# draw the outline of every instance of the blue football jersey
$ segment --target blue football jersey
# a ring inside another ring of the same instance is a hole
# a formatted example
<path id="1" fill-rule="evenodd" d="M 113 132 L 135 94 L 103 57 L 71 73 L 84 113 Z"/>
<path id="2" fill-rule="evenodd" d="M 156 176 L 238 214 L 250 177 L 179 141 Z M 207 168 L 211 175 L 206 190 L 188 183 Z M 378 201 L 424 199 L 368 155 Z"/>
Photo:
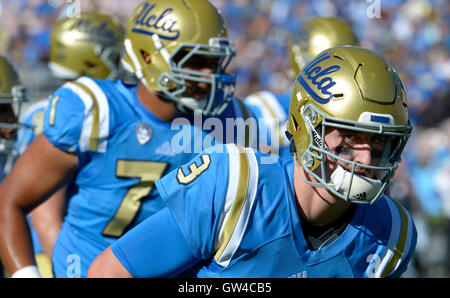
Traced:
<path id="1" fill-rule="evenodd" d="M 200 154 L 191 162 L 175 170 L 156 182 L 158 191 L 170 210 L 147 220 L 125 235 L 111 246 L 112 251 L 128 271 L 135 277 L 173 276 L 190 267 L 184 274 L 198 277 L 395 277 L 405 271 L 415 249 L 417 234 L 411 215 L 400 204 L 385 196 L 372 205 L 357 205 L 353 218 L 339 237 L 329 244 L 317 250 L 310 250 L 303 234 L 299 213 L 296 207 L 293 183 L 293 159 L 279 159 L 277 163 L 266 163 L 267 154 L 230 144 L 220 146 L 211 154 Z M 165 231 L 155 232 L 158 228 Z M 155 263 L 155 259 L 162 260 Z"/>
<path id="2" fill-rule="evenodd" d="M 122 81 L 95 80 L 87 77 L 82 77 L 75 81 L 66 83 L 54 93 L 44 118 L 44 134 L 53 145 L 60 149 L 77 155 L 79 162 L 77 175 L 69 190 L 67 213 L 60 233 L 54 248 L 52 259 L 56 277 L 84 277 L 89 266 L 96 256 L 130 228 L 158 211 L 166 205 L 154 191 L 154 182 L 167 173 L 193 158 L 200 151 L 215 144 L 214 135 L 190 123 L 191 118 L 180 115 L 180 119 L 187 119 L 188 123 L 182 121 L 178 124 L 162 121 L 151 113 L 141 104 L 136 95 L 137 84 L 127 84 Z M 235 117 L 248 114 L 240 102 L 229 104 L 226 116 Z"/>
<path id="3" fill-rule="evenodd" d="M 251 94 L 243 100 L 247 106 L 259 121 L 258 122 L 266 128 L 269 137 L 267 138 L 268 142 L 266 145 L 270 147 L 277 147 L 279 148 L 278 152 L 271 152 L 282 157 L 291 158 L 289 147 L 289 142 L 285 134 L 286 127 L 286 123 L 289 113 L 290 93 L 282 94 L 277 94 L 266 91 L 260 91 Z"/>
<path id="4" fill-rule="evenodd" d="M 23 115 L 21 123 L 29 127 L 32 127 L 32 129 L 25 129 L 19 130 L 18 135 L 18 140 L 20 140 L 17 145 L 20 155 L 36 137 L 38 135 L 42 133 L 43 129 L 44 117 L 49 101 L 49 99 L 43 99 L 37 101 L 28 107 Z"/>

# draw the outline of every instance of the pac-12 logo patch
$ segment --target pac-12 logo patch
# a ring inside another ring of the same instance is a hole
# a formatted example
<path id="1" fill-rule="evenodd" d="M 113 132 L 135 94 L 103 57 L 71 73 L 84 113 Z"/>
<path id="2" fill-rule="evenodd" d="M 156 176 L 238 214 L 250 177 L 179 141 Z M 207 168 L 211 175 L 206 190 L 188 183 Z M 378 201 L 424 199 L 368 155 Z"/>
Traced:
<path id="1" fill-rule="evenodd" d="M 341 66 L 337 65 L 333 65 L 324 69 L 320 66 L 316 65 L 330 58 L 329 52 L 324 52 L 311 61 L 298 76 L 297 80 L 305 89 L 311 96 L 315 100 L 322 104 L 326 104 L 333 98 L 333 94 L 328 90 L 336 84 L 336 83 L 329 75 L 339 70 Z"/>
<path id="2" fill-rule="evenodd" d="M 152 136 L 152 131 L 151 127 L 146 124 L 140 123 L 139 123 L 136 128 L 136 134 L 138 142 L 142 145 L 146 144 L 151 138 Z"/>

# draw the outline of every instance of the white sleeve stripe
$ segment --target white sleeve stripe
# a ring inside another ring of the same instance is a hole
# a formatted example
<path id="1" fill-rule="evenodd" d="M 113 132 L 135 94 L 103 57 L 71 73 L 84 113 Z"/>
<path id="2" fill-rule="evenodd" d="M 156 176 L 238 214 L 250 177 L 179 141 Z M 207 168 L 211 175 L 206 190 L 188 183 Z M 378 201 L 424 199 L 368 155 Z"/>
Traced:
<path id="1" fill-rule="evenodd" d="M 255 94 L 258 97 L 262 100 L 263 104 L 266 108 L 267 109 L 271 111 L 270 113 L 274 116 L 279 119 L 279 121 L 283 122 L 287 120 L 287 117 L 285 112 L 280 104 L 278 100 L 272 93 L 266 91 L 262 91 Z"/>
<path id="2" fill-rule="evenodd" d="M 275 131 L 272 133 L 278 133 L 279 141 L 279 145 L 280 143 L 283 147 L 289 144 L 289 140 L 287 138 L 285 134 L 285 124 L 288 119 L 288 117 L 285 111 L 281 105 L 280 104 L 279 100 L 271 93 L 266 91 L 261 91 L 260 94 L 264 99 L 268 101 L 265 105 L 269 108 L 271 107 L 273 111 L 277 117 L 278 123 L 279 125 L 275 128 L 279 131 Z"/>
<path id="3" fill-rule="evenodd" d="M 290 144 L 284 132 L 285 130 L 284 126 L 287 119 L 287 116 L 285 112 L 274 95 L 269 92 L 261 91 L 251 95 L 246 99 L 249 104 L 259 107 L 262 114 L 262 120 L 268 128 L 269 126 L 271 130 L 271 136 L 275 136 L 278 138 L 278 142 L 284 146 Z"/>
<path id="4" fill-rule="evenodd" d="M 404 257 L 408 255 L 411 246 L 413 227 L 412 220 L 401 204 L 387 198 L 388 204 L 392 218 L 392 224 L 393 226 L 389 240 L 386 248 L 386 252 L 382 258 L 381 263 L 374 277 L 385 277 L 394 272 L 398 267 Z M 395 225 L 395 231 L 393 231 Z"/>
<path id="5" fill-rule="evenodd" d="M 267 109 L 265 105 L 261 103 L 261 99 L 255 95 L 253 94 L 246 98 L 246 102 L 250 104 L 251 105 L 257 106 L 260 110 L 262 115 L 261 116 L 262 120 L 267 126 L 271 127 L 273 121 L 274 115 Z"/>
<path id="6" fill-rule="evenodd" d="M 240 162 L 237 147 L 233 144 L 226 144 L 226 149 L 228 153 L 229 159 L 229 173 L 228 184 L 224 206 L 219 218 L 218 223 L 220 228 L 215 241 L 216 245 L 216 252 L 218 249 L 219 239 L 222 239 L 225 226 L 224 222 L 226 222 L 228 216 L 232 206 L 235 197 L 237 192 L 239 175 L 235 175 L 235 173 L 239 173 Z"/>
<path id="7" fill-rule="evenodd" d="M 391 258 L 388 263 L 387 267 L 381 276 L 385 277 L 394 272 L 395 268 L 397 267 L 401 260 L 404 255 L 404 251 L 407 241 L 409 233 L 411 227 L 409 218 L 404 208 L 401 204 L 397 202 L 392 200 L 396 206 L 399 212 L 401 220 L 401 231 L 393 254 Z"/>
<path id="8" fill-rule="evenodd" d="M 99 86 L 91 79 L 86 77 L 83 77 L 78 80 L 81 84 L 82 83 L 88 87 L 94 94 L 97 100 L 99 108 L 99 123 L 98 146 L 98 152 L 106 152 L 107 146 L 107 141 L 109 134 L 109 105 L 106 96 Z"/>
<path id="9" fill-rule="evenodd" d="M 231 230 L 231 235 L 228 240 L 219 237 L 224 237 L 225 233 L 219 236 L 218 249 L 215 257 L 216 263 L 223 267 L 227 267 L 239 247 L 245 232 L 256 196 L 258 180 L 258 165 L 256 159 L 252 150 L 248 148 L 244 150 L 243 148 L 239 148 L 232 151 L 235 156 L 234 158 L 230 158 L 230 162 L 236 159 L 240 159 L 245 155 L 239 163 L 239 175 L 233 175 L 240 180 L 238 183 L 243 183 L 246 188 L 243 202 L 238 200 L 242 200 L 239 196 L 238 190 L 235 197 L 231 197 L 227 196 L 227 200 L 231 200 L 232 207 L 225 216 L 224 223 L 220 230 L 229 233 Z M 233 218 L 238 215 L 237 222 L 233 222 Z M 242 181 L 243 176 L 246 176 L 246 181 Z M 247 170 L 247 175 L 242 172 Z M 230 205 L 230 203 L 226 203 L 225 205 Z M 239 185 L 236 189 L 240 189 Z M 230 171 L 230 176 L 232 175 Z"/>
<path id="10" fill-rule="evenodd" d="M 78 95 L 83 102 L 85 106 L 84 116 L 82 128 L 79 141 L 80 149 L 83 152 L 87 151 L 89 147 L 90 138 L 93 124 L 93 118 L 92 114 L 93 100 L 90 96 L 79 87 L 69 82 L 64 85 L 64 87 L 69 89 Z"/>
<path id="11" fill-rule="evenodd" d="M 391 231 L 386 248 L 384 253 L 381 257 L 381 261 L 375 273 L 374 277 L 379 278 L 385 269 L 394 252 L 397 241 L 400 235 L 401 221 L 399 212 L 394 203 L 390 199 L 386 199 L 388 204 L 390 213 L 392 217 Z"/>

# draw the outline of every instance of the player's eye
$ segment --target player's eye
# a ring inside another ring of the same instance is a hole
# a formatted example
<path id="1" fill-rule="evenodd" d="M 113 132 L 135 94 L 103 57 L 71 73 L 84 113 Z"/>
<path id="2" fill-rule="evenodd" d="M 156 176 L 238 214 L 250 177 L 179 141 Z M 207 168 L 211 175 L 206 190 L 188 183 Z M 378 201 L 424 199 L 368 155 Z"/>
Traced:
<path id="1" fill-rule="evenodd" d="M 371 146 L 372 145 L 381 145 L 379 144 L 384 145 L 386 142 L 386 137 L 379 135 L 373 135 L 370 139 Z"/>
<path id="2" fill-rule="evenodd" d="M 334 150 L 336 155 L 350 159 L 354 154 L 354 149 L 351 148 L 343 145 L 338 145 Z"/>
<path id="3" fill-rule="evenodd" d="M 343 135 L 343 139 L 344 143 L 349 144 L 349 145 L 356 144 L 358 141 L 358 137 L 354 134 L 348 133 Z"/>

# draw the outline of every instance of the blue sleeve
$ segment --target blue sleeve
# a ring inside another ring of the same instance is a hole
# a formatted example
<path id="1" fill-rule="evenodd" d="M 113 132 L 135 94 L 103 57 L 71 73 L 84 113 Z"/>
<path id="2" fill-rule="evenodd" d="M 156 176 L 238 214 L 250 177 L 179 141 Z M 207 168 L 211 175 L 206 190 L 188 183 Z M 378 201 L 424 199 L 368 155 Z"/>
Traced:
<path id="1" fill-rule="evenodd" d="M 19 129 L 17 133 L 16 143 L 15 145 L 21 155 L 32 141 L 41 133 L 42 134 L 44 117 L 47 105 L 48 105 L 48 100 L 39 100 L 26 109 L 23 115 L 21 122 L 24 126 Z"/>
<path id="2" fill-rule="evenodd" d="M 63 85 L 53 95 L 44 117 L 44 134 L 49 141 L 55 146 L 64 151 L 69 151 L 73 152 L 79 150 L 79 141 L 83 125 L 85 110 L 85 105 L 78 95 L 68 88 Z"/>
<path id="3" fill-rule="evenodd" d="M 171 172 L 156 182 L 155 184 L 160 195 L 167 205 L 172 213 L 195 257 L 199 259 L 209 259 L 215 254 L 215 240 L 216 230 L 223 205 L 225 201 L 229 176 L 229 163 L 226 145 L 219 145 L 211 148 L 210 154 L 201 153 L 190 162 Z"/>
<path id="4" fill-rule="evenodd" d="M 169 210 L 165 208 L 147 219 L 132 229 L 111 245 L 111 248 L 114 254 L 121 263 L 133 277 L 167 277 L 176 276 L 192 266 L 198 261 L 194 256 L 182 233 Z"/>
<path id="5" fill-rule="evenodd" d="M 280 104 L 284 111 L 285 111 L 286 115 L 289 115 L 289 108 L 290 102 L 291 92 L 287 92 L 289 93 L 279 94 L 277 95 L 279 104 Z"/>

